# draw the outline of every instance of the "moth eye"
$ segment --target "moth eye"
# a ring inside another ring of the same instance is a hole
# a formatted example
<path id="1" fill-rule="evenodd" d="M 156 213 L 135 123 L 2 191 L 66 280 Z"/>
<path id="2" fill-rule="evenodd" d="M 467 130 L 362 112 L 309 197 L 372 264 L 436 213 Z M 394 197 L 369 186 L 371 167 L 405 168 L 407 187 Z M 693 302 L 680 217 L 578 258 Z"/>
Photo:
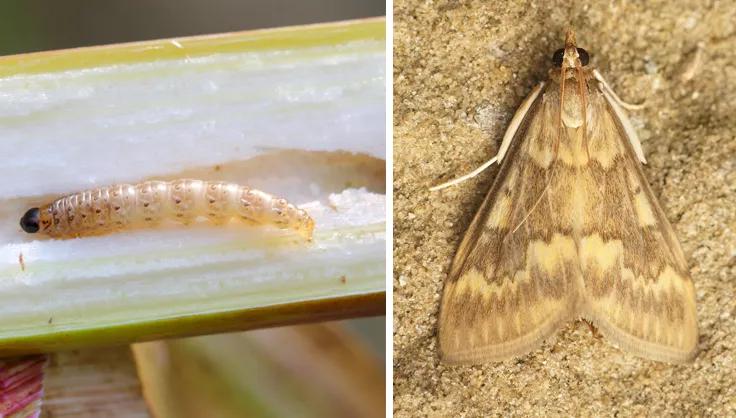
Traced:
<path id="1" fill-rule="evenodd" d="M 581 48 L 577 48 L 577 50 L 582 66 L 586 66 L 589 62 L 589 55 L 587 51 L 585 49 Z"/>
<path id="2" fill-rule="evenodd" d="M 564 55 L 564 49 L 559 49 L 554 52 L 554 53 L 552 57 L 553 64 L 557 67 L 561 67 Z"/>

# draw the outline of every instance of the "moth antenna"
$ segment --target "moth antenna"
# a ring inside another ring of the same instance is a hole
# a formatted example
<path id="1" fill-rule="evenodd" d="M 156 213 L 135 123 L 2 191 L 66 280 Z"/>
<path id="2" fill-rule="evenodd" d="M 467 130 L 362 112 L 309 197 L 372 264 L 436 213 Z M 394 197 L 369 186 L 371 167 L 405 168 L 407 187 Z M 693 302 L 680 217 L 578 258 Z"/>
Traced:
<path id="1" fill-rule="evenodd" d="M 586 95 L 583 77 L 583 72 L 581 67 L 576 67 L 576 70 L 578 82 L 578 88 L 581 98 L 583 125 L 582 123 L 583 131 L 583 140 L 588 161 L 590 160 L 590 156 L 588 140 L 587 131 L 587 97 Z"/>
<path id="2" fill-rule="evenodd" d="M 600 82 L 606 92 L 610 94 L 613 99 L 622 107 L 628 110 L 640 110 L 645 107 L 644 102 L 637 104 L 633 104 L 623 101 L 613 90 L 608 84 L 600 72 L 596 69 L 594 69 L 593 74 L 596 80 Z"/>
<path id="3" fill-rule="evenodd" d="M 553 161 L 556 160 L 563 126 L 562 119 L 562 115 L 564 103 L 565 81 L 565 75 L 566 69 L 563 64 L 561 69 L 560 94 L 560 100 L 558 118 L 558 123 L 557 136 L 554 148 L 554 154 Z"/>
<path id="4" fill-rule="evenodd" d="M 495 156 L 471 172 L 460 177 L 442 184 L 435 186 L 429 188 L 429 191 L 435 191 L 443 189 L 463 182 L 476 176 L 489 167 L 497 161 L 497 156 Z"/>

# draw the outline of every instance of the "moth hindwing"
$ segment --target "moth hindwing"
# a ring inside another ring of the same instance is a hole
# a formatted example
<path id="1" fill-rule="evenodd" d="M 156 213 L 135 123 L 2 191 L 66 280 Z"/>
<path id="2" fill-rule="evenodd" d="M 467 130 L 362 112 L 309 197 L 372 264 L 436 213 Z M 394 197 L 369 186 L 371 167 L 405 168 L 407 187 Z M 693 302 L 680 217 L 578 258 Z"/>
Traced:
<path id="1" fill-rule="evenodd" d="M 473 363 L 502 360 L 532 351 L 570 320 L 583 317 L 593 323 L 608 340 L 633 354 L 658 361 L 685 362 L 694 356 L 698 339 L 694 291 L 683 253 L 672 229 L 645 178 L 641 164 L 645 162 L 638 139 L 622 108 L 626 107 L 595 70 L 588 66 L 588 53 L 576 47 L 574 34 L 569 30 L 564 48 L 554 54 L 549 81 L 538 86 L 517 112 L 495 159 L 501 164 L 499 174 L 461 242 L 444 287 L 439 320 L 439 341 L 442 358 L 449 363 Z"/>

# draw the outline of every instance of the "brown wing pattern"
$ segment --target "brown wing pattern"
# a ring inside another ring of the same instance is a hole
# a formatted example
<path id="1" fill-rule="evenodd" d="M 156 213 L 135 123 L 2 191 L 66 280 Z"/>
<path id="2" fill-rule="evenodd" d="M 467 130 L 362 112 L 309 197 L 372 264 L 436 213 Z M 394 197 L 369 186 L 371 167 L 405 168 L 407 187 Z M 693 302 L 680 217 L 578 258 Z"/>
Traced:
<path id="1" fill-rule="evenodd" d="M 550 167 L 551 157 L 540 154 L 537 150 L 549 150 L 556 132 L 543 121 L 554 112 L 554 105 L 540 95 L 523 122 L 503 162 L 496 180 L 461 243 L 445 285 L 440 312 L 439 335 L 440 350 L 445 361 L 453 363 L 473 363 L 485 360 L 500 360 L 522 354 L 536 347 L 574 314 L 575 280 L 579 281 L 580 271 L 573 239 L 564 232 L 571 229 L 565 217 L 555 217 L 557 199 L 548 198 L 564 186 Z"/>
<path id="2" fill-rule="evenodd" d="M 615 146 L 619 149 L 608 169 L 594 159 L 585 173 L 598 188 L 600 192 L 597 199 L 588 199 L 588 212 L 592 214 L 582 230 L 579 238 L 580 256 L 584 279 L 585 297 L 580 314 L 592 320 L 606 337 L 634 354 L 660 361 L 681 362 L 691 359 L 695 353 L 697 342 L 697 327 L 694 290 L 683 253 L 671 227 L 650 188 L 632 148 L 615 114 L 609 110 L 601 95 L 596 104 L 603 108 L 593 113 L 601 119 L 593 124 L 600 128 L 592 133 L 592 142 L 616 139 Z"/>
<path id="3" fill-rule="evenodd" d="M 564 131 L 557 141 L 559 93 L 553 88 L 547 88 L 530 109 L 505 158 L 496 180 L 461 243 L 445 285 L 440 311 L 439 342 L 443 360 L 453 363 L 472 363 L 510 358 L 533 350 L 570 319 L 582 316 L 592 320 L 610 340 L 635 354 L 657 360 L 673 362 L 687 361 L 694 354 L 697 336 L 693 287 L 681 249 L 643 174 L 640 164 L 618 120 L 600 93 L 591 91 L 588 97 L 588 135 L 583 137 L 581 106 L 575 90 L 567 91 L 563 113 Z"/>

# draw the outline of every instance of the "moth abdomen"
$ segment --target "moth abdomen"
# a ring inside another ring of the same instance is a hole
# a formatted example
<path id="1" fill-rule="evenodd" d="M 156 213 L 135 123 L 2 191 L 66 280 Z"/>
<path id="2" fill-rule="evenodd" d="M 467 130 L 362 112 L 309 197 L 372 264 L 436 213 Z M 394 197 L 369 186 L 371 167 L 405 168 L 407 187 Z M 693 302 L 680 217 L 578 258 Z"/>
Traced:
<path id="1" fill-rule="evenodd" d="M 314 223 L 307 213 L 282 199 L 260 191 L 232 183 L 182 179 L 169 182 L 159 181 L 149 181 L 134 185 L 124 184 L 89 190 L 63 197 L 47 205 L 29 210 L 21 220 L 21 226 L 27 232 L 41 232 L 53 237 L 62 238 L 102 234 L 118 230 L 156 226 L 165 220 L 189 225 L 199 218 L 205 218 L 216 224 L 223 224 L 235 217 L 250 224 L 269 224 L 284 229 L 294 229 L 310 240 Z"/>

